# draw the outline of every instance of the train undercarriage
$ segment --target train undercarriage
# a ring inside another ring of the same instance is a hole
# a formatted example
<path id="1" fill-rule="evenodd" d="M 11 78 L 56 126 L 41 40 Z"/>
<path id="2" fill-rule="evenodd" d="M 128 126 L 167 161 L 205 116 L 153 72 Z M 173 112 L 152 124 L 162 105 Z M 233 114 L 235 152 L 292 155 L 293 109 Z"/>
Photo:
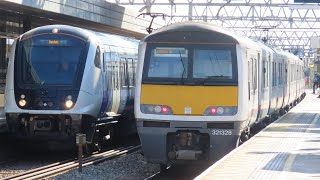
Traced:
<path id="1" fill-rule="evenodd" d="M 98 120 L 90 116 L 84 115 L 64 115 L 24 114 L 7 114 L 7 119 L 8 131 L 17 139 L 30 141 L 45 142 L 47 143 L 50 150 L 57 150 L 64 146 L 62 149 L 71 149 L 76 147 L 75 140 L 75 136 L 79 133 L 86 134 L 86 144 L 84 148 L 85 153 L 90 154 L 94 151 L 101 151 L 103 147 L 109 144 L 123 134 L 123 124 L 122 119 L 110 117 L 104 118 Z M 135 124 L 132 119 L 132 124 Z"/>

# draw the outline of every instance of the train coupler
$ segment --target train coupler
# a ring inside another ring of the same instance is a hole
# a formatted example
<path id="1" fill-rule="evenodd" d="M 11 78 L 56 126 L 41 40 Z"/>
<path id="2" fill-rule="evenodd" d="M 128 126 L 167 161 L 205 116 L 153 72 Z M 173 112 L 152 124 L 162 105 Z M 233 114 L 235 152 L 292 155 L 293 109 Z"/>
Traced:
<path id="1" fill-rule="evenodd" d="M 204 151 L 198 150 L 180 150 L 176 151 L 172 151 L 168 153 L 168 155 L 169 159 L 182 160 L 199 160 L 203 152 Z"/>
<path id="2" fill-rule="evenodd" d="M 198 131 L 178 131 L 178 132 L 171 134 L 168 135 L 169 145 L 170 149 L 168 151 L 168 158 L 171 160 L 200 160 L 204 159 L 208 151 L 209 143 L 209 136 L 206 134 L 199 133 Z"/>

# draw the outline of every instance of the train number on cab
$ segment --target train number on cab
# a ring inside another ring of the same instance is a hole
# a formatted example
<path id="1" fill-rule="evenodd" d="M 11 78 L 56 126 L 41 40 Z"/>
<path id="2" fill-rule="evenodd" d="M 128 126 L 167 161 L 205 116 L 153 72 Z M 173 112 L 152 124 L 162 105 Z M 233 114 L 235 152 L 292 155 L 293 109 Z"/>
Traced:
<path id="1" fill-rule="evenodd" d="M 212 130 L 212 135 L 232 135 L 232 130 L 228 129 L 230 130 Z"/>

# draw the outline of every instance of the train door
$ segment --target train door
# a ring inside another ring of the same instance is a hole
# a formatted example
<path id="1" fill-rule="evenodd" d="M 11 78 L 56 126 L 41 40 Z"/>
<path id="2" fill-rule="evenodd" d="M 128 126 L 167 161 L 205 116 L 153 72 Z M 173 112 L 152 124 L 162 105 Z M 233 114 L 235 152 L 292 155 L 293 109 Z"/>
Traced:
<path id="1" fill-rule="evenodd" d="M 289 99 L 290 85 L 288 83 L 288 65 L 287 61 L 288 63 L 287 59 L 284 59 L 283 62 L 284 62 L 283 65 L 283 81 L 284 79 L 283 85 L 284 89 L 283 87 L 284 91 L 284 98 L 283 107 L 285 107 L 288 103 Z"/>
<path id="2" fill-rule="evenodd" d="M 276 106 L 276 102 L 275 85 L 275 79 L 276 69 L 276 65 L 274 57 L 272 59 L 271 56 L 273 54 L 269 53 L 268 53 L 269 71 L 269 108 L 268 115 L 273 114 Z"/>
<path id="3" fill-rule="evenodd" d="M 261 54 L 259 51 L 257 54 L 257 74 L 258 72 L 257 79 L 258 77 L 257 84 L 258 89 L 257 87 L 258 99 L 258 113 L 257 120 L 258 122 L 261 116 L 261 106 L 263 98 L 263 92 L 262 87 L 263 89 L 262 82 L 262 62 L 261 62 L 262 60 L 260 56 Z"/>
<path id="4" fill-rule="evenodd" d="M 105 49 L 103 49 L 102 54 L 101 68 L 102 72 L 101 70 L 102 85 L 101 83 L 102 89 L 102 102 L 100 110 L 100 115 L 103 116 L 104 116 L 105 112 L 106 112 L 107 98 L 106 87 L 107 89 L 106 80 L 106 68 L 105 64 L 107 63 L 105 63 L 107 56 L 106 58 L 106 54 L 111 54 L 107 52 L 109 51 Z"/>
<path id="5" fill-rule="evenodd" d="M 297 98 L 299 98 L 299 96 L 303 93 L 302 89 L 303 85 L 301 79 L 303 78 L 301 74 L 302 74 L 303 71 L 302 70 L 300 63 L 298 63 L 297 66 L 298 66 L 297 77 L 298 85 Z M 304 84 L 304 81 L 303 82 Z"/>
<path id="6" fill-rule="evenodd" d="M 278 65 L 278 57 L 276 53 L 274 53 L 272 54 L 273 68 L 273 73 L 272 75 L 273 77 L 271 90 L 273 99 L 274 103 L 273 101 L 274 107 L 273 105 L 275 111 L 276 108 L 277 109 L 278 100 L 279 96 L 278 91 L 278 78 L 279 74 L 278 67 L 279 63 Z"/>
<path id="7" fill-rule="evenodd" d="M 135 90 L 134 83 L 135 81 L 134 80 L 135 76 L 134 78 L 135 73 L 134 66 L 134 62 L 133 58 L 128 58 L 127 60 L 128 74 L 129 78 L 128 76 L 129 82 L 129 101 L 128 103 L 133 105 L 134 101 L 133 102 L 134 98 L 134 94 Z"/>
<path id="8" fill-rule="evenodd" d="M 299 98 L 298 97 L 299 89 L 298 80 L 299 78 L 298 77 L 299 67 L 296 61 L 294 65 L 295 66 L 294 77 L 295 91 L 295 99 Z"/>
<path id="9" fill-rule="evenodd" d="M 290 62 L 291 61 L 287 60 L 286 69 L 285 74 L 286 72 L 285 76 L 286 74 L 286 84 L 288 88 L 287 95 L 287 99 L 286 104 L 288 105 L 290 101 L 290 93 L 292 88 L 290 82 L 291 81 L 290 78 L 291 69 L 290 66 Z"/>
<path id="10" fill-rule="evenodd" d="M 121 113 L 124 109 L 126 106 L 128 99 L 127 100 L 129 92 L 128 88 L 128 76 L 127 63 L 127 59 L 124 57 L 120 57 L 119 69 L 120 81 L 120 101 L 119 108 L 118 112 Z"/>
<path id="11" fill-rule="evenodd" d="M 258 114 L 258 95 L 257 80 L 258 82 L 257 73 L 257 62 L 256 57 L 252 56 L 250 56 L 249 65 L 248 63 L 249 73 L 249 100 L 250 112 L 249 123 L 252 124 L 256 121 Z"/>
<path id="12" fill-rule="evenodd" d="M 111 72 L 112 90 L 112 103 L 111 108 L 112 116 L 116 116 L 118 113 L 120 102 L 120 65 L 120 61 L 119 56 L 117 52 L 113 50 L 111 50 Z"/>
<path id="13" fill-rule="evenodd" d="M 106 47 L 104 52 L 103 55 L 102 66 L 103 66 L 102 70 L 103 76 L 102 74 L 103 90 L 103 100 L 100 113 L 101 112 L 102 114 L 100 115 L 106 114 L 111 115 L 109 114 L 108 114 L 111 110 L 112 101 L 113 97 L 112 78 L 112 71 L 111 60 L 112 60 L 110 48 L 108 47 Z"/>
<path id="14" fill-rule="evenodd" d="M 284 104 L 286 92 L 286 86 L 284 85 L 285 83 L 284 76 L 285 78 L 284 74 L 285 70 L 284 58 L 283 60 L 282 54 L 280 58 L 279 69 L 279 82 L 280 90 L 278 91 L 281 91 L 281 96 L 279 102 L 279 107 L 282 108 L 284 107 Z"/>
<path id="15" fill-rule="evenodd" d="M 264 50 L 262 51 L 261 68 L 261 101 L 260 106 L 261 104 L 261 110 L 260 117 L 264 117 L 267 115 L 269 107 L 269 63 L 266 50 Z"/>

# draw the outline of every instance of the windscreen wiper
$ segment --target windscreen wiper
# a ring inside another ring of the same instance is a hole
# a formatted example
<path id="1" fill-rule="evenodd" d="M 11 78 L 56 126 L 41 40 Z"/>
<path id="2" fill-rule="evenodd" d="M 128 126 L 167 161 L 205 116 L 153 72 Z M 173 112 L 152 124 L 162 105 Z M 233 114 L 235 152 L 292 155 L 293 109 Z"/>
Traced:
<path id="1" fill-rule="evenodd" d="M 184 65 L 180 50 L 179 49 L 180 60 L 182 64 L 183 68 L 183 70 L 180 81 L 180 84 L 184 84 L 184 76 L 183 78 L 185 71 L 185 65 Z"/>

